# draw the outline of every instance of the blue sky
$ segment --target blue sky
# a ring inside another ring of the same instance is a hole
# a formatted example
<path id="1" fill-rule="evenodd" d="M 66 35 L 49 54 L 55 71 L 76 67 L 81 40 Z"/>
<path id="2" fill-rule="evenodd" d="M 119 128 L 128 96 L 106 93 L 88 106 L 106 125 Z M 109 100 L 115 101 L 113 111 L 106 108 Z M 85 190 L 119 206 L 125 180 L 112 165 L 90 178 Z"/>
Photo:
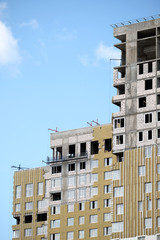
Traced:
<path id="1" fill-rule="evenodd" d="M 59 131 L 83 127 L 87 126 L 87 122 L 98 119 L 100 123 L 107 123 L 111 122 L 111 115 L 112 111 L 117 111 L 115 107 L 111 105 L 111 99 L 116 93 L 112 86 L 112 69 L 115 62 L 110 62 L 109 58 L 119 58 L 119 52 L 111 46 L 117 42 L 113 37 L 113 30 L 110 24 L 142 17 L 159 14 L 160 12 L 159 0 L 138 0 L 132 1 L 124 0 L 120 1 L 94 0 L 33 0 L 22 1 L 18 0 L 10 1 L 0 1 L 0 110 L 1 114 L 0 123 L 0 155 L 1 163 L 0 178 L 2 196 L 0 201 L 1 209 L 1 238 L 4 240 L 10 240 L 12 235 L 11 226 L 14 222 L 11 215 L 12 209 L 13 173 L 12 165 L 20 165 L 31 168 L 43 166 L 42 160 L 45 160 L 47 155 L 51 155 L 49 148 L 49 133 L 48 128 L 55 129 L 57 126 Z"/>

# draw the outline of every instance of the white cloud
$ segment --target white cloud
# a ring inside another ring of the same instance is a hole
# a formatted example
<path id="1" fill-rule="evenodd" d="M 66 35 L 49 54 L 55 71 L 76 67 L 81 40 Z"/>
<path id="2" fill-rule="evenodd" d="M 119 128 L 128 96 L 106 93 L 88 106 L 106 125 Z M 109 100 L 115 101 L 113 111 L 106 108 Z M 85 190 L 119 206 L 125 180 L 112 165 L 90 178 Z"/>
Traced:
<path id="1" fill-rule="evenodd" d="M 76 35 L 75 32 L 70 32 L 65 28 L 63 28 L 61 32 L 56 34 L 55 36 L 57 40 L 65 40 L 70 41 L 76 39 Z"/>
<path id="2" fill-rule="evenodd" d="M 0 5 L 0 16 L 2 16 L 4 9 L 8 8 L 7 7 L 7 3 L 5 2 L 1 2 Z"/>
<path id="3" fill-rule="evenodd" d="M 35 19 L 31 19 L 30 21 L 26 22 L 20 24 L 21 27 L 30 27 L 34 29 L 38 28 L 39 26 L 39 24 L 37 20 Z"/>
<path id="4" fill-rule="evenodd" d="M 121 58 L 120 51 L 116 50 L 114 47 L 110 46 L 106 46 L 101 42 L 98 46 L 96 50 L 96 56 L 98 60 L 104 59 L 105 60 L 115 59 L 119 59 Z"/>
<path id="5" fill-rule="evenodd" d="M 20 60 L 20 56 L 18 46 L 18 42 L 13 36 L 11 31 L 4 23 L 0 21 L 0 55 L 0 65 L 6 65 L 10 63 L 18 63 Z"/>

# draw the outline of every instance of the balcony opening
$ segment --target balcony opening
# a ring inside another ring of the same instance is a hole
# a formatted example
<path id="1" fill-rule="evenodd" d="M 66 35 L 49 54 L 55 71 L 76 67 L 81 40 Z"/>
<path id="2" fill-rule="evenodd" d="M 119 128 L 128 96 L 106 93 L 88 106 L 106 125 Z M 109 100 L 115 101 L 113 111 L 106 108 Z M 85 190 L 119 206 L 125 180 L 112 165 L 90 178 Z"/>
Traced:
<path id="1" fill-rule="evenodd" d="M 37 222 L 46 221 L 47 221 L 47 213 L 39 213 L 41 214 L 37 214 Z"/>
<path id="2" fill-rule="evenodd" d="M 152 79 L 147 79 L 149 80 L 145 80 L 145 90 L 148 90 L 152 89 Z"/>
<path id="3" fill-rule="evenodd" d="M 159 105 L 160 103 L 160 95 L 157 95 L 157 105 Z"/>
<path id="4" fill-rule="evenodd" d="M 24 223 L 31 223 L 32 221 L 32 215 L 25 215 L 24 218 Z"/>
<path id="5" fill-rule="evenodd" d="M 86 143 L 81 143 L 80 146 L 80 156 L 85 156 L 86 154 Z"/>
<path id="6" fill-rule="evenodd" d="M 75 157 L 75 144 L 73 145 L 69 145 L 69 158 Z"/>
<path id="7" fill-rule="evenodd" d="M 122 35 L 119 35 L 115 37 L 120 40 L 122 42 L 126 42 L 126 34 Z"/>
<path id="8" fill-rule="evenodd" d="M 136 38 L 141 39 L 155 36 L 156 34 L 156 28 L 152 28 L 154 29 L 149 29 L 141 31 L 138 32 L 138 37 Z"/>
<path id="9" fill-rule="evenodd" d="M 106 151 L 110 152 L 112 149 L 112 139 L 105 139 L 105 151 Z"/>
<path id="10" fill-rule="evenodd" d="M 126 72 L 126 71 L 125 67 L 118 67 L 114 69 L 118 69 L 118 79 L 121 78 L 125 78 Z"/>
<path id="11" fill-rule="evenodd" d="M 119 153 L 115 153 L 117 157 L 117 162 L 123 162 L 124 160 L 124 153 L 122 152 L 117 152 Z"/>
<path id="12" fill-rule="evenodd" d="M 58 159 L 58 160 L 62 159 L 62 147 L 57 147 L 56 159 Z"/>
<path id="13" fill-rule="evenodd" d="M 156 38 L 152 38 L 150 39 L 142 40 L 137 42 L 137 61 L 139 62 L 144 61 L 151 60 L 156 58 Z"/>
<path id="14" fill-rule="evenodd" d="M 19 225 L 20 223 L 20 216 L 15 216 L 14 218 L 16 221 L 16 225 Z"/>
<path id="15" fill-rule="evenodd" d="M 52 174 L 61 173 L 62 171 L 62 166 L 60 165 L 56 166 L 53 166 L 52 169 Z"/>
<path id="16" fill-rule="evenodd" d="M 139 64 L 138 67 L 139 65 L 139 75 L 142 74 L 143 74 L 143 64 Z"/>
<path id="17" fill-rule="evenodd" d="M 98 148 L 99 144 L 98 141 L 92 141 L 91 144 L 91 155 L 94 154 L 98 154 L 99 149 Z"/>
<path id="18" fill-rule="evenodd" d="M 160 88 L 160 78 L 157 78 L 157 88 Z"/>
<path id="19" fill-rule="evenodd" d="M 116 86 L 117 90 L 117 95 L 121 95 L 125 94 L 125 85 L 124 84 L 122 85 Z"/>
<path id="20" fill-rule="evenodd" d="M 114 102 L 115 105 L 119 107 L 119 111 L 121 111 L 121 102 Z"/>
<path id="21" fill-rule="evenodd" d="M 143 98 L 139 98 L 139 108 L 147 107 L 146 106 L 146 97 L 141 97 Z"/>

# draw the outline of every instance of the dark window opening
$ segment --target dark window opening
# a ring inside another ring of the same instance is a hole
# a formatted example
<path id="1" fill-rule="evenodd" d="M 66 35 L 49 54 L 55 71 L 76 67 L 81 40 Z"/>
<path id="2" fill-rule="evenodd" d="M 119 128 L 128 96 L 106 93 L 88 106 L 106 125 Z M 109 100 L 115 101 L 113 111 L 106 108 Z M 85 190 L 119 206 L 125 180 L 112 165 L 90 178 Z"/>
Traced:
<path id="1" fill-rule="evenodd" d="M 121 119 L 115 119 L 115 128 L 120 128 L 124 127 L 124 118 L 119 118 Z"/>
<path id="2" fill-rule="evenodd" d="M 160 129 L 157 129 L 157 137 L 160 138 Z"/>
<path id="3" fill-rule="evenodd" d="M 56 240 L 57 239 L 56 234 L 51 234 L 50 237 L 51 240 Z"/>
<path id="4" fill-rule="evenodd" d="M 146 97 L 141 97 L 143 98 L 139 98 L 139 108 L 147 107 L 146 106 Z"/>
<path id="5" fill-rule="evenodd" d="M 112 149 L 112 139 L 105 139 L 105 151 L 106 151 L 110 152 Z"/>
<path id="6" fill-rule="evenodd" d="M 160 112 L 158 112 L 157 115 L 157 121 L 160 121 Z"/>
<path id="7" fill-rule="evenodd" d="M 148 65 L 148 73 L 151 73 L 153 70 L 152 66 L 152 62 L 149 62 Z"/>
<path id="8" fill-rule="evenodd" d="M 156 58 L 156 38 L 150 38 L 152 39 L 148 39 L 142 40 L 137 42 L 137 61 L 139 62 L 144 61 L 151 60 Z"/>
<path id="9" fill-rule="evenodd" d="M 143 74 L 143 64 L 139 64 L 139 74 Z"/>
<path id="10" fill-rule="evenodd" d="M 43 221 L 47 221 L 47 213 L 40 213 L 42 214 L 37 214 L 37 222 Z"/>
<path id="11" fill-rule="evenodd" d="M 98 154 L 99 149 L 98 148 L 99 145 L 98 141 L 95 141 L 91 142 L 91 154 Z"/>
<path id="12" fill-rule="evenodd" d="M 154 29 L 149 29 L 141 31 L 138 32 L 138 39 L 140 39 L 154 36 L 156 35 L 156 28 L 152 28 Z"/>
<path id="13" fill-rule="evenodd" d="M 157 58 L 160 58 L 160 37 L 157 37 Z"/>
<path id="14" fill-rule="evenodd" d="M 62 147 L 57 147 L 56 158 L 57 159 L 59 160 L 62 159 Z"/>
<path id="15" fill-rule="evenodd" d="M 32 215 L 25 215 L 24 218 L 24 222 L 27 223 L 31 223 L 32 221 Z"/>
<path id="16" fill-rule="evenodd" d="M 160 103 L 160 95 L 157 95 L 157 105 L 159 105 Z"/>
<path id="17" fill-rule="evenodd" d="M 68 164 L 68 171 L 75 171 L 75 163 L 71 163 L 73 164 Z"/>
<path id="18" fill-rule="evenodd" d="M 19 225 L 20 223 L 20 216 L 17 216 L 13 218 L 16 220 L 16 225 Z"/>
<path id="19" fill-rule="evenodd" d="M 145 114 L 145 123 L 151 123 L 152 121 L 152 113 L 148 114 Z"/>
<path id="20" fill-rule="evenodd" d="M 91 201 L 90 204 L 90 209 L 94 209 L 97 208 L 97 201 Z"/>
<path id="21" fill-rule="evenodd" d="M 84 210 L 84 203 L 79 203 L 79 209 L 80 211 Z"/>
<path id="22" fill-rule="evenodd" d="M 124 153 L 122 152 L 118 152 L 120 153 L 116 153 L 117 158 L 117 162 L 123 162 L 124 160 Z"/>
<path id="23" fill-rule="evenodd" d="M 152 130 L 149 130 L 148 133 L 148 140 L 151 140 L 152 138 Z"/>
<path id="24" fill-rule="evenodd" d="M 85 156 L 86 154 L 86 143 L 81 143 L 80 146 L 80 156 Z"/>
<path id="25" fill-rule="evenodd" d="M 117 95 L 121 95 L 125 94 L 125 85 L 118 85 L 120 86 L 116 86 L 117 90 Z"/>
<path id="26" fill-rule="evenodd" d="M 86 167 L 86 162 L 80 162 L 80 170 L 87 168 Z"/>
<path id="27" fill-rule="evenodd" d="M 75 157 L 75 144 L 73 145 L 69 145 L 69 156 L 70 158 Z"/>
<path id="28" fill-rule="evenodd" d="M 53 153 L 52 151 L 53 161 L 55 157 L 54 158 L 55 149 L 53 147 L 52 149 Z"/>
<path id="29" fill-rule="evenodd" d="M 51 193 L 51 200 L 53 201 L 57 201 L 61 200 L 61 192 L 56 192 L 58 193 Z"/>
<path id="30" fill-rule="evenodd" d="M 143 141 L 143 132 L 139 132 L 139 141 Z"/>
<path id="31" fill-rule="evenodd" d="M 145 90 L 149 90 L 152 89 L 152 79 L 148 79 L 150 80 L 145 80 Z"/>
<path id="32" fill-rule="evenodd" d="M 157 78 L 157 88 L 160 88 L 160 78 Z"/>
<path id="33" fill-rule="evenodd" d="M 62 169 L 62 166 L 60 165 L 58 166 L 56 166 L 52 167 L 52 174 L 59 173 L 61 173 Z"/>
<path id="34" fill-rule="evenodd" d="M 157 63 L 157 71 L 160 71 L 160 60 L 158 60 Z"/>

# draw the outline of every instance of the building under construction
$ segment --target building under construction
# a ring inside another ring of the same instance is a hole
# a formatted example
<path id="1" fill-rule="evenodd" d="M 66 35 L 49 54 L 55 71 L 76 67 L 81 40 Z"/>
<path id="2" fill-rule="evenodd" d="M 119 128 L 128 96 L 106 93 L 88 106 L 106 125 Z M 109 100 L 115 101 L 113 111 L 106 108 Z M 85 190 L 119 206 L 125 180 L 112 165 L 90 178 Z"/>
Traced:
<path id="1" fill-rule="evenodd" d="M 114 25 L 114 35 L 117 40 L 115 47 L 121 50 L 121 65 L 114 68 L 113 85 L 117 90 L 117 96 L 112 97 L 112 102 L 119 107 L 119 112 L 113 113 L 111 124 L 92 126 L 68 131 L 51 133 L 50 146 L 53 151 L 53 156 L 48 158 L 47 166 L 26 170 L 16 171 L 14 175 L 13 210 L 13 214 L 16 224 L 12 226 L 13 232 L 13 239 L 60 240 L 76 240 L 80 239 L 91 240 L 123 239 L 130 240 L 160 240 L 160 20 L 160 16 L 142 19 Z"/>

